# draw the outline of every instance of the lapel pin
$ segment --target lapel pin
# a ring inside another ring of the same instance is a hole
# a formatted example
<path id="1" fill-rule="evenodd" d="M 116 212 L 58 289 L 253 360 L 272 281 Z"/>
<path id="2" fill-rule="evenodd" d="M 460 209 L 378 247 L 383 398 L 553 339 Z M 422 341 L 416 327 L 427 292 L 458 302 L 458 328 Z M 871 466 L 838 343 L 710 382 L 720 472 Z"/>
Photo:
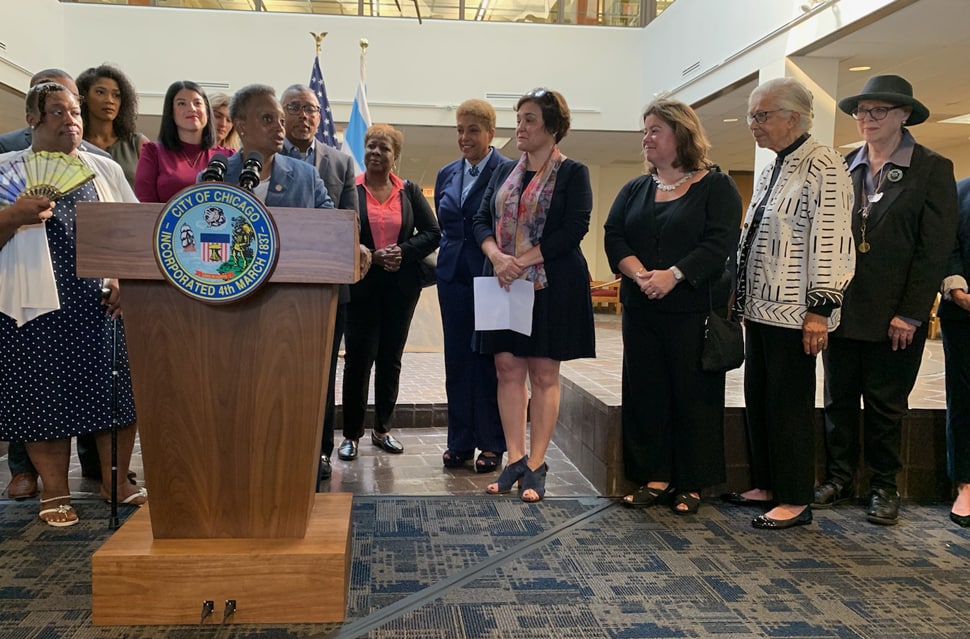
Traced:
<path id="1" fill-rule="evenodd" d="M 895 183 L 900 181 L 903 177 L 903 170 L 896 168 L 894 168 L 889 171 L 887 175 L 887 179 L 891 182 Z"/>

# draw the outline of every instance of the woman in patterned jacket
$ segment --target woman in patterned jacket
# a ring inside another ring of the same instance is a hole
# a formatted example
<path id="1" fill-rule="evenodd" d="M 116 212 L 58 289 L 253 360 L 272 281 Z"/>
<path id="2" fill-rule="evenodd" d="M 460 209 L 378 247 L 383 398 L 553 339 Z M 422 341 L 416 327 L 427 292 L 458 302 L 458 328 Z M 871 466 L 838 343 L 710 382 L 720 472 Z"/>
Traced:
<path id="1" fill-rule="evenodd" d="M 771 505 L 771 509 L 751 521 L 755 528 L 780 529 L 811 523 L 814 482 L 814 413 L 816 356 L 828 345 L 828 334 L 838 326 L 843 293 L 854 272 L 855 258 L 851 229 L 852 183 L 842 155 L 811 138 L 812 95 L 801 83 L 788 77 L 765 82 L 751 93 L 747 120 L 757 145 L 778 153 L 775 162 L 763 170 L 744 220 L 739 248 L 739 275 L 735 309 L 744 317 L 746 332 L 745 399 L 753 490 L 726 496 L 731 503 Z"/>

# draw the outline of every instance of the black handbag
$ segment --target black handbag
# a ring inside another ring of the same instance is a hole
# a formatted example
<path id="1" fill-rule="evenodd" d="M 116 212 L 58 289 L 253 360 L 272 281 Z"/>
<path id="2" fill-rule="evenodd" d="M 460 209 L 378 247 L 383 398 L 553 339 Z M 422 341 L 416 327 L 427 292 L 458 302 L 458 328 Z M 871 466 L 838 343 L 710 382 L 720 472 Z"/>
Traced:
<path id="1" fill-rule="evenodd" d="M 437 251 L 435 251 L 418 261 L 419 274 L 419 281 L 422 288 L 424 288 L 435 285 L 437 281 L 436 276 Z"/>
<path id="2" fill-rule="evenodd" d="M 733 292 L 728 305 L 727 317 L 723 317 L 715 313 L 711 302 L 708 316 L 705 322 L 705 327 L 701 357 L 701 369 L 706 372 L 720 373 L 740 367 L 744 361 L 744 351 L 743 330 L 740 322 L 731 318 L 734 297 Z"/>

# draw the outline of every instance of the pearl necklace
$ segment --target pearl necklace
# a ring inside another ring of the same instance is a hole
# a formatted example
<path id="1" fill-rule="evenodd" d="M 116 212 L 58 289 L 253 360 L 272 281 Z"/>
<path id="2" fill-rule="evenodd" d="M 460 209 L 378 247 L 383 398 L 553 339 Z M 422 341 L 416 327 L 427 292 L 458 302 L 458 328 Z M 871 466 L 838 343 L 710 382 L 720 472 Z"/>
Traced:
<path id="1" fill-rule="evenodd" d="M 670 185 L 663 183 L 657 174 L 650 174 L 656 184 L 657 188 L 662 191 L 673 191 L 690 179 L 695 173 L 693 170 L 685 174 L 676 182 Z"/>

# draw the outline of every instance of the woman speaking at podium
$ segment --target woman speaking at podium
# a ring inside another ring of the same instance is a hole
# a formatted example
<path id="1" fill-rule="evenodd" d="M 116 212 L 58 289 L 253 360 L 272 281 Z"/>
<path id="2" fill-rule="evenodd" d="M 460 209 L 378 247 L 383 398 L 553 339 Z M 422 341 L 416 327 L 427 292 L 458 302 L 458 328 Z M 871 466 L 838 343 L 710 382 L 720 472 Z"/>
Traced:
<path id="1" fill-rule="evenodd" d="M 127 477 L 135 436 L 135 413 L 123 329 L 120 325 L 120 294 L 116 280 L 78 278 L 75 274 L 75 222 L 77 201 L 136 201 L 120 166 L 111 160 L 78 150 L 83 130 L 79 100 L 59 83 L 47 82 L 33 86 L 26 98 L 26 120 L 32 131 L 32 148 L 0 156 L 0 184 L 16 183 L 25 162 L 50 161 L 48 176 L 56 178 L 72 171 L 95 176 L 80 186 L 66 186 L 64 195 L 54 201 L 42 196 L 19 197 L 0 212 L 0 440 L 26 442 L 27 451 L 43 482 L 39 517 L 51 526 L 70 526 L 79 520 L 71 504 L 68 476 L 71 437 L 94 432 L 102 466 L 102 497 L 109 498 L 111 481 L 111 454 L 113 331 L 118 329 L 118 452 L 116 472 L 119 502 L 136 506 L 147 502 L 147 492 L 129 483 Z M 37 304 L 37 296 L 46 297 L 45 305 Z M 29 237 L 40 242 L 31 247 Z"/>

